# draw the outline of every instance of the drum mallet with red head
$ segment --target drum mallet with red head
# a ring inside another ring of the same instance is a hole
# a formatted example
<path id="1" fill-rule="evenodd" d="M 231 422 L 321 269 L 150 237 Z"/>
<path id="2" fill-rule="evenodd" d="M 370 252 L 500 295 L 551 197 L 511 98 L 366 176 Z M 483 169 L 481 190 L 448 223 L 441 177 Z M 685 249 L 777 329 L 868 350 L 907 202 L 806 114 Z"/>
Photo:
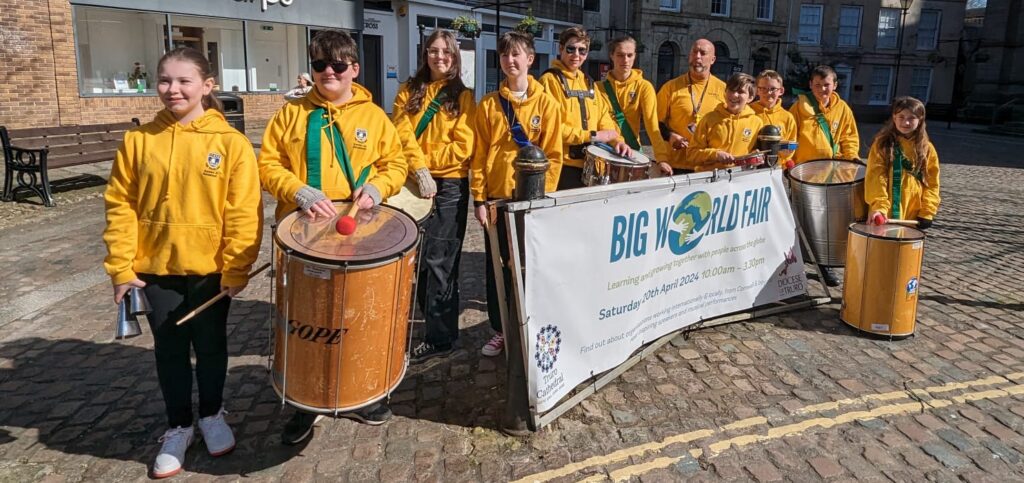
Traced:
<path id="1" fill-rule="evenodd" d="M 359 208 L 358 202 L 353 201 L 349 210 L 345 215 L 340 217 L 336 223 L 335 227 L 338 233 L 344 236 L 347 236 L 353 234 L 357 226 L 357 222 L 355 217 L 358 212 Z"/>

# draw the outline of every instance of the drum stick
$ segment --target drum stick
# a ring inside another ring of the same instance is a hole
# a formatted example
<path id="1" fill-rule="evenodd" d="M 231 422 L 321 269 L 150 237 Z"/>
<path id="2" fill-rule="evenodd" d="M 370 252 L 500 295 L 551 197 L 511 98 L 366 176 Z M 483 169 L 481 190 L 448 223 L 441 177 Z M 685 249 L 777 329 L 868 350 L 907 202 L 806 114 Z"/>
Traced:
<path id="1" fill-rule="evenodd" d="M 178 321 L 175 325 L 181 325 L 194 317 L 224 297 L 228 294 L 228 290 L 224 290 L 209 300 L 187 314 Z M 248 274 L 246 278 L 249 280 L 269 267 L 271 263 L 267 263 Z"/>
<path id="2" fill-rule="evenodd" d="M 889 219 L 888 219 L 886 222 L 888 224 L 892 224 L 915 227 L 920 223 L 916 220 Z"/>

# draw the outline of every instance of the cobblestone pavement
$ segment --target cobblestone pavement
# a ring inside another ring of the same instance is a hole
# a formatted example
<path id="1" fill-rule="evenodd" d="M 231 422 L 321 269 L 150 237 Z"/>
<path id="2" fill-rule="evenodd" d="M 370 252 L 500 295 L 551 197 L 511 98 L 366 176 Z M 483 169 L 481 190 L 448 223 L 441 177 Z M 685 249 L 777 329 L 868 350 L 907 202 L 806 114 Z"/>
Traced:
<path id="1" fill-rule="evenodd" d="M 231 354 L 226 404 L 239 443 L 234 453 L 214 460 L 199 442 L 190 451 L 180 480 L 317 481 L 675 481 L 1013 481 L 1024 477 L 1024 313 L 1021 212 L 1024 208 L 1024 167 L 1016 156 L 1024 141 L 979 135 L 956 125 L 953 131 L 932 128 L 943 160 L 943 206 L 927 241 L 917 336 L 897 342 L 860 336 L 838 320 L 838 304 L 693 332 L 688 338 L 680 336 L 540 432 L 526 438 L 505 437 L 496 430 L 504 400 L 504 360 L 479 356 L 477 349 L 490 334 L 486 322 L 481 231 L 473 226 L 465 242 L 461 349 L 447 359 L 413 367 L 391 401 L 397 417 L 374 428 L 346 420 L 324 420 L 309 443 L 300 447 L 281 446 L 278 435 L 293 409 L 282 406 L 267 382 L 269 280 L 260 276 L 234 304 L 229 325 Z M 6 274 L 0 283 L 0 481 L 144 481 L 165 425 L 148 332 L 124 343 L 110 341 L 114 308 L 101 266 L 103 209 L 99 186 L 58 193 L 58 208 L 45 209 L 22 203 L 0 203 L 0 259 Z"/>

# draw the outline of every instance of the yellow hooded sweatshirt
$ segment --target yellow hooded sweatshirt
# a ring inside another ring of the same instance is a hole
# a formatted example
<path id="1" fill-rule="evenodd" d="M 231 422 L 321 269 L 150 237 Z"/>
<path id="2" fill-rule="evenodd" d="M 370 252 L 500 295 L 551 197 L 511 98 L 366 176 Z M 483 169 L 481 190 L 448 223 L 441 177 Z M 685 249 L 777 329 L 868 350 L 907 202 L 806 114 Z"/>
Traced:
<path id="1" fill-rule="evenodd" d="M 639 142 L 641 119 L 648 135 L 657 160 L 664 160 L 668 159 L 670 149 L 667 144 L 662 138 L 658 122 L 657 101 L 657 96 L 652 84 L 644 78 L 642 70 L 633 68 L 628 78 L 623 81 L 618 81 L 609 73 L 604 81 L 598 82 L 595 88 L 607 107 L 610 116 L 615 122 L 615 112 L 605 88 L 604 82 L 609 83 L 628 124 Z"/>
<path id="2" fill-rule="evenodd" d="M 473 152 L 473 122 L 475 109 L 474 92 L 466 88 L 459 96 L 459 115 L 454 117 L 440 107 L 419 138 L 418 143 L 425 157 L 425 165 L 435 178 L 467 178 L 469 168 L 469 160 Z M 392 116 L 396 126 L 400 124 L 407 125 L 415 138 L 415 131 L 429 105 L 447 81 L 443 80 L 429 83 L 419 111 L 413 115 L 404 110 L 410 96 L 407 82 L 402 85 L 394 101 Z"/>
<path id="3" fill-rule="evenodd" d="M 833 92 L 828 107 L 818 105 L 825 118 L 837 147 L 835 154 L 815 115 L 814 110 L 806 96 L 814 96 L 809 93 L 800 95 L 790 109 L 796 122 L 798 133 L 797 140 L 798 146 L 793 158 L 797 164 L 816 159 L 859 159 L 860 140 L 857 125 L 852 111 L 846 102 Z"/>
<path id="4" fill-rule="evenodd" d="M 181 125 L 170 111 L 162 110 L 153 121 L 128 131 L 115 157 L 105 194 L 107 224 L 103 236 L 109 252 L 103 264 L 114 284 L 123 284 L 137 278 L 138 273 L 161 275 L 204 275 L 222 273 L 222 286 L 233 287 L 245 285 L 249 270 L 259 254 L 262 234 L 262 207 L 257 164 L 252 146 L 246 137 L 228 125 L 222 113 L 211 109 L 187 125 Z"/>
<path id="5" fill-rule="evenodd" d="M 791 113 L 783 108 L 781 100 L 779 100 L 771 108 L 766 108 L 757 101 L 748 105 L 762 121 L 763 125 L 773 125 L 779 128 L 781 133 L 782 141 L 797 141 L 797 127 L 795 119 Z M 779 161 L 785 161 L 794 157 L 792 152 L 786 156 L 780 156 Z"/>
<path id="6" fill-rule="evenodd" d="M 727 167 L 714 161 L 717 150 L 725 151 L 735 156 L 747 155 L 756 149 L 757 134 L 763 125 L 763 121 L 755 113 L 749 105 L 744 107 L 739 114 L 733 114 L 728 111 L 724 102 L 701 120 L 697 127 L 694 139 L 686 150 L 686 159 L 688 164 L 695 167 L 695 171 L 709 171 L 713 169 Z"/>
<path id="7" fill-rule="evenodd" d="M 595 97 L 584 99 L 588 117 L 587 126 L 583 126 L 579 100 L 575 97 L 568 97 L 560 78 L 552 73 L 544 73 L 539 80 L 549 95 L 560 105 L 562 112 L 563 161 L 565 165 L 582 168 L 584 164 L 584 159 L 569 159 L 569 147 L 591 142 L 591 131 L 606 130 L 619 131 L 618 126 L 609 114 L 609 108 L 605 105 L 604 98 L 597 95 L 598 86 L 596 82 L 592 85 L 587 82 L 587 77 L 580 69 L 571 74 L 568 69 L 560 60 L 556 59 L 552 63 L 551 68 L 561 71 L 565 78 L 569 89 L 576 91 L 588 90 L 593 87 Z M 622 141 L 621 135 L 610 144 L 615 144 Z"/>
<path id="8" fill-rule="evenodd" d="M 701 118 L 710 113 L 725 100 L 726 84 L 713 75 L 702 81 L 692 79 L 688 72 L 669 81 L 662 86 L 657 95 L 658 119 L 672 131 L 692 143 L 694 137 L 688 127 L 690 123 L 699 124 Z M 668 162 L 674 169 L 694 169 L 694 165 L 687 160 L 686 149 L 674 150 L 667 145 L 667 158 L 658 160 Z M 699 107 L 695 119 L 694 112 L 695 104 Z"/>
<path id="9" fill-rule="evenodd" d="M 516 117 L 531 143 L 537 146 L 547 155 L 550 165 L 546 175 L 545 192 L 556 192 L 563 157 L 562 140 L 559 129 L 562 124 L 562 111 L 557 101 L 547 93 L 541 84 L 528 75 L 527 98 L 521 102 L 513 97 L 505 81 L 500 84 L 499 91 L 487 94 L 480 102 L 475 117 L 475 152 L 471 162 L 471 174 L 470 187 L 474 202 L 481 202 L 491 199 L 507 199 L 513 196 L 515 181 L 513 163 L 517 155 L 519 148 L 513 140 L 507 118 L 498 96 L 509 99 Z"/>
<path id="10" fill-rule="evenodd" d="M 879 211 L 889 218 L 912 220 L 919 218 L 931 220 L 936 215 L 940 202 L 939 161 L 934 145 L 929 142 L 927 159 L 923 165 L 921 173 L 914 173 L 909 169 L 900 168 L 900 186 L 893 185 L 895 163 L 891 163 L 884 155 L 876 141 L 872 146 L 868 156 L 867 167 L 864 183 L 865 191 L 865 200 L 869 206 L 869 212 Z M 916 157 L 912 140 L 898 136 L 900 146 L 905 158 L 912 165 Z M 893 205 L 898 200 L 899 213 L 893 209 Z M 924 187 L 919 177 L 928 182 L 928 187 Z"/>
<path id="11" fill-rule="evenodd" d="M 354 172 L 357 177 L 368 165 L 370 169 L 366 183 L 376 187 L 384 200 L 398 193 L 405 181 L 408 169 L 398 131 L 384 111 L 372 102 L 372 95 L 363 87 L 354 82 L 352 86 L 353 98 L 338 107 L 322 97 L 315 86 L 306 97 L 288 102 L 271 119 L 265 131 L 259 158 L 260 177 L 263 187 L 278 200 L 275 216 L 278 220 L 297 208 L 295 196 L 299 189 L 308 184 L 307 175 L 307 128 L 309 115 L 319 107 L 327 109 L 328 120 L 321 134 L 321 156 L 320 163 L 321 189 L 327 197 L 334 200 L 350 198 L 353 190 L 340 165 L 327 125 L 336 124 L 342 136 Z"/>

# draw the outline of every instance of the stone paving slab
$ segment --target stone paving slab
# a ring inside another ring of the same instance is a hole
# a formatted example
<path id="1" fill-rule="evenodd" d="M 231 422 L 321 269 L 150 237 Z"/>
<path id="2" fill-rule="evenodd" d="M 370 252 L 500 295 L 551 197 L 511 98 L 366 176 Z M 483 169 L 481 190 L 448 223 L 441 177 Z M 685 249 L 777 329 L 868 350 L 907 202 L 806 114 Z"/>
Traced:
<path id="1" fill-rule="evenodd" d="M 269 279 L 259 276 L 233 305 L 229 326 L 230 357 L 226 403 L 239 445 L 231 455 L 211 459 L 200 441 L 189 452 L 180 481 L 610 481 L 1016 481 L 1024 478 L 1024 314 L 1021 212 L 1024 208 L 1024 170 L 973 165 L 980 159 L 1008 156 L 1016 141 L 957 148 L 964 142 L 932 136 L 951 146 L 943 158 L 943 206 L 927 241 L 917 335 L 899 342 L 863 336 L 838 320 L 838 304 L 697 331 L 680 336 L 540 432 L 526 438 L 505 437 L 496 430 L 504 402 L 504 359 L 481 357 L 476 349 L 491 335 L 486 322 L 481 231 L 472 224 L 463 249 L 461 347 L 452 357 L 413 368 L 391 399 L 396 417 L 384 426 L 370 427 L 344 419 L 321 422 L 312 440 L 298 448 L 280 445 L 278 434 L 293 410 L 283 406 L 267 382 Z M 144 481 L 164 428 L 163 406 L 154 372 L 150 334 L 123 342 L 111 342 L 114 312 L 107 280 L 86 283 L 102 261 L 102 200 L 97 189 L 62 193 L 54 210 L 0 205 L 0 259 L 8 276 L 1 279 L 0 336 L 0 481 Z M 10 305 L 47 290 L 55 295 L 19 311 Z M 262 258 L 269 259 L 269 227 Z M 21 210 L 32 214 L 29 220 L 9 213 Z"/>

